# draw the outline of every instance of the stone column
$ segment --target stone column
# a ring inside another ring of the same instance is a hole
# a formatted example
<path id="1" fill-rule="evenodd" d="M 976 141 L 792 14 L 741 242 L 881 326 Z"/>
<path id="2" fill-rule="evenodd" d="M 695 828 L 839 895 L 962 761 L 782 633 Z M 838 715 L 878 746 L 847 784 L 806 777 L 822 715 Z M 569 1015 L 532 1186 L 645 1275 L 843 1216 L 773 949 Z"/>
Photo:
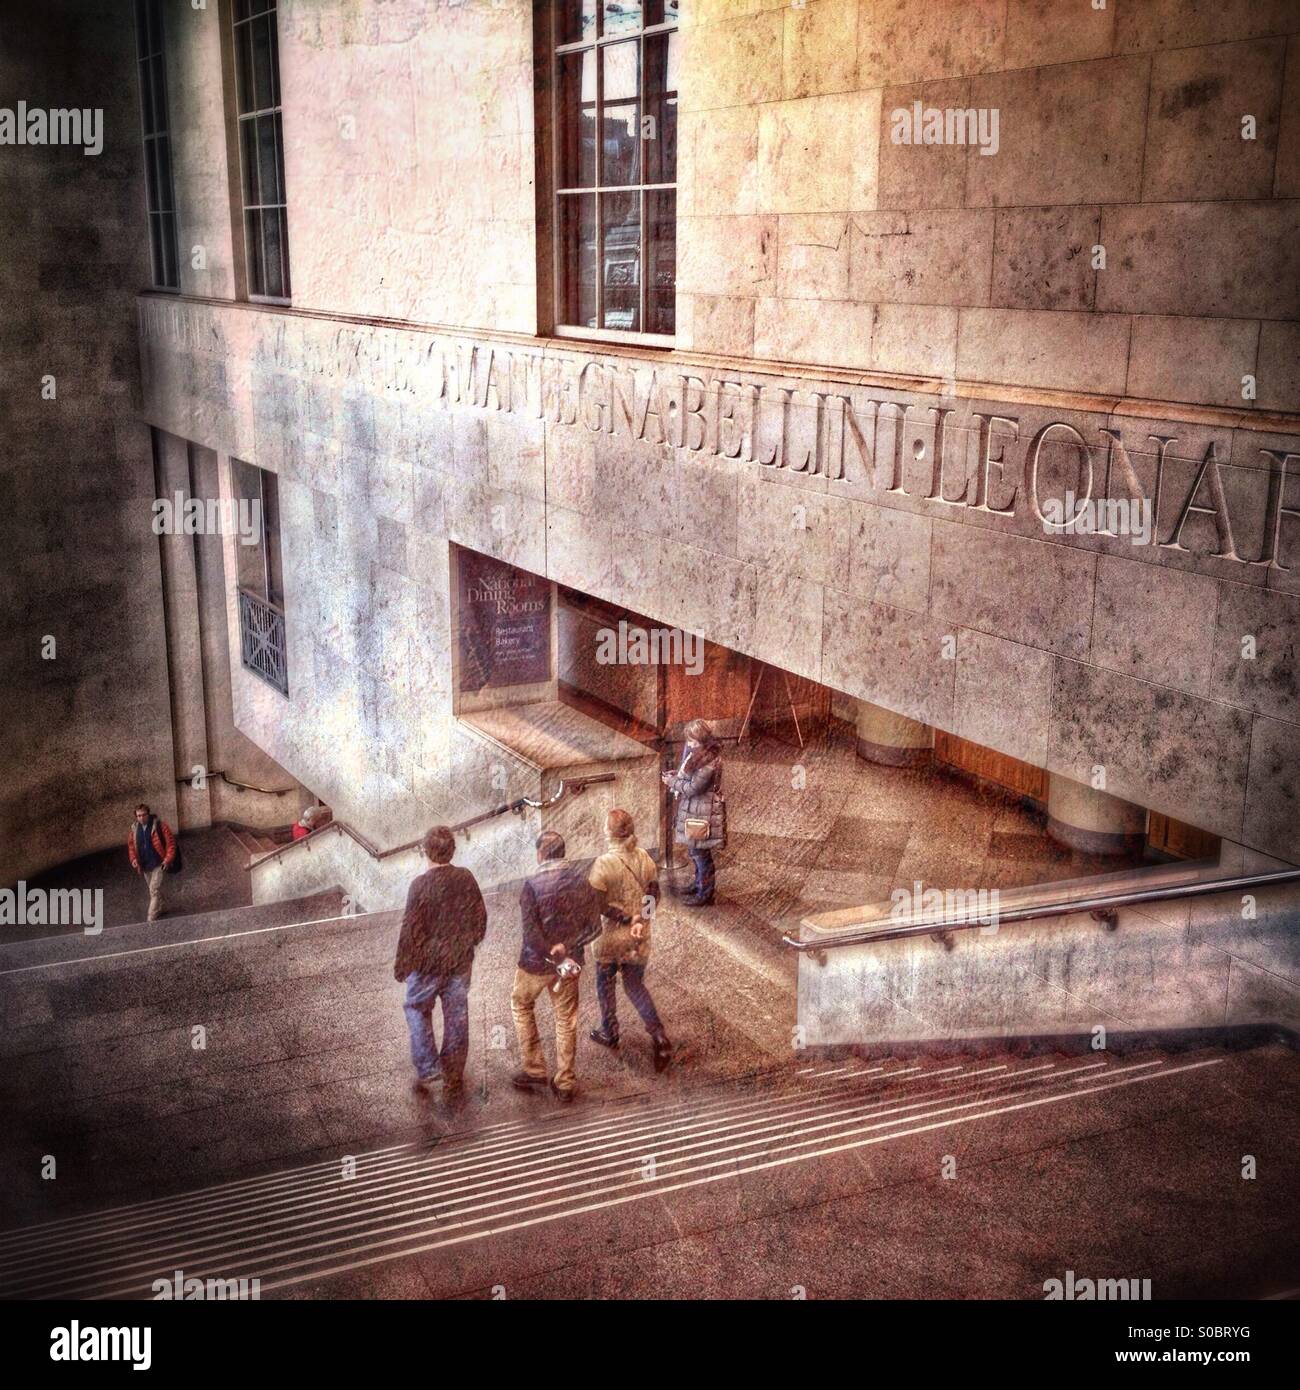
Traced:
<path id="1" fill-rule="evenodd" d="M 1141 850 L 1146 840 L 1147 812 L 1144 808 L 1055 773 L 1049 773 L 1048 832 L 1053 839 L 1071 848 L 1094 854 L 1125 854 Z"/>
<path id="2" fill-rule="evenodd" d="M 171 530 L 160 536 L 175 767 L 177 777 L 190 778 L 194 767 L 209 768 L 195 544 L 193 536 L 184 533 L 183 518 L 175 513 L 175 498 L 191 496 L 188 444 L 181 438 L 159 431 L 157 491 L 173 511 Z M 177 815 L 172 827 L 185 830 L 207 827 L 213 822 L 209 783 L 198 789 L 188 780 L 177 784 Z"/>
<path id="3" fill-rule="evenodd" d="M 916 768 L 929 766 L 933 756 L 933 729 L 927 725 L 879 706 L 861 700 L 857 702 L 856 727 L 858 755 L 868 761 L 891 766 Z"/>

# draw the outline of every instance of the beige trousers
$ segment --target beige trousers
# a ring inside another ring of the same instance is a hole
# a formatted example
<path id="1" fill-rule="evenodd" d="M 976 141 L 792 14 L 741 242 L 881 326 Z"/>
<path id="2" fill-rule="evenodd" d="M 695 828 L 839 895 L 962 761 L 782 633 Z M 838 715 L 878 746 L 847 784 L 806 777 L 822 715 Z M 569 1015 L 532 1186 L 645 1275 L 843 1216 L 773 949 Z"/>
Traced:
<path id="1" fill-rule="evenodd" d="M 579 977 L 561 979 L 553 975 L 535 975 L 517 968 L 511 995 L 511 1008 L 519 1043 L 523 1069 L 530 1077 L 545 1078 L 547 1069 L 535 1014 L 537 999 L 544 993 L 551 1002 L 555 1025 L 557 1068 L 554 1081 L 557 1091 L 570 1091 L 576 1087 L 575 1067 L 579 992 Z"/>
<path id="2" fill-rule="evenodd" d="M 144 875 L 148 884 L 149 894 L 148 921 L 155 921 L 161 914 L 163 909 L 162 902 L 162 891 L 166 870 L 160 866 Z"/>

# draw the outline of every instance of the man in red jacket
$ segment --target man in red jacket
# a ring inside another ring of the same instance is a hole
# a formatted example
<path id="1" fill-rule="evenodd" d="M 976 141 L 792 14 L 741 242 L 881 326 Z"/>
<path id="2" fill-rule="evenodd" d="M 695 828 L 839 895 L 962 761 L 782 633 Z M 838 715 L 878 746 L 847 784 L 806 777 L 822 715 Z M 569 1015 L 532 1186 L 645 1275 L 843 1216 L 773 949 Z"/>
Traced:
<path id="1" fill-rule="evenodd" d="M 128 838 L 128 851 L 132 868 L 147 881 L 149 889 L 148 921 L 155 921 L 162 913 L 162 887 L 164 876 L 175 857 L 176 845 L 173 833 L 162 819 L 152 814 L 149 807 L 142 803 L 135 808 L 135 823 Z"/>

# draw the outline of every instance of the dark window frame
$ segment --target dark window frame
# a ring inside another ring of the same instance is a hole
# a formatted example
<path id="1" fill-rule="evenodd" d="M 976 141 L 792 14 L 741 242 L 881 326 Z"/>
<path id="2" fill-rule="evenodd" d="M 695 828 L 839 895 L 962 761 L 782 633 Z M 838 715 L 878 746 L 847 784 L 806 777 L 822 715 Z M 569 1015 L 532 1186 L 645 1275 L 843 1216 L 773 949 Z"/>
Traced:
<path id="1" fill-rule="evenodd" d="M 594 32 L 563 42 L 564 10 L 574 8 L 575 0 L 547 0 L 540 37 L 544 47 L 538 67 L 546 80 L 545 116 L 549 132 L 538 186 L 545 189 L 550 246 L 541 248 L 549 263 L 549 277 L 542 277 L 546 302 L 540 316 L 556 336 L 672 347 L 676 342 L 676 219 L 677 171 L 674 153 L 671 181 L 604 183 L 606 155 L 602 114 L 605 108 L 605 51 L 618 44 L 637 43 L 636 99 L 612 99 L 610 106 L 635 105 L 637 180 L 645 180 L 646 140 L 641 136 L 640 121 L 647 113 L 647 43 L 672 34 L 681 45 L 679 14 L 667 15 L 675 0 L 659 0 L 664 19 L 648 26 L 642 22 L 605 32 L 607 0 L 593 0 Z M 605 207 L 608 199 L 623 196 L 637 197 L 638 231 L 636 271 L 638 286 L 635 328 L 606 327 Z M 565 58 L 591 52 L 594 69 L 596 122 L 594 144 L 595 175 L 592 182 L 567 185 L 564 180 L 566 130 L 562 73 Z M 564 207 L 576 205 L 581 226 L 581 199 L 591 199 L 596 253 L 594 324 L 572 322 L 566 306 L 566 248 Z M 672 331 L 646 331 L 647 313 L 662 245 L 651 236 L 648 205 L 657 194 L 672 198 L 673 281 L 667 292 L 672 320 Z M 677 90 L 666 85 L 656 98 L 676 112 Z M 665 77 L 669 49 L 664 43 Z"/>
<path id="2" fill-rule="evenodd" d="M 278 0 L 231 0 L 232 124 L 237 163 L 238 242 L 243 248 L 243 275 L 248 301 L 287 305 L 292 297 L 283 132 L 283 113 L 278 40 Z M 257 33 L 266 34 L 266 75 L 269 81 L 268 102 L 260 102 Z M 268 170 L 262 156 L 269 135 L 270 173 L 277 186 L 267 191 L 261 185 Z M 268 241 L 267 228 L 275 224 L 274 246 Z"/>
<path id="3" fill-rule="evenodd" d="M 164 292 L 180 292 L 179 242 L 171 144 L 171 129 L 166 70 L 166 51 L 163 0 L 135 0 L 137 75 L 143 153 L 146 215 L 149 234 L 152 289 Z"/>
<path id="4" fill-rule="evenodd" d="M 287 612 L 284 590 L 277 474 L 232 456 L 230 473 L 231 495 L 236 507 L 241 499 L 258 501 L 260 509 L 260 533 L 256 547 L 245 547 L 238 538 L 235 542 L 235 585 L 239 620 L 242 665 L 286 697 L 289 693 L 287 650 Z"/>

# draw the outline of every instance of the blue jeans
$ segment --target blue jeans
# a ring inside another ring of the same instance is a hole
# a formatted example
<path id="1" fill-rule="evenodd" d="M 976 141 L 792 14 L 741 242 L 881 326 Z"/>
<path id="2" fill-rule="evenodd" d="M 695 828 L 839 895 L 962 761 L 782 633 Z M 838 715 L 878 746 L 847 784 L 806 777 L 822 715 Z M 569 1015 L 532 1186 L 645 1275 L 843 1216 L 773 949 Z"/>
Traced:
<path id="1" fill-rule="evenodd" d="M 616 1011 L 615 983 L 621 969 L 623 977 L 624 992 L 636 1009 L 652 1038 L 664 1036 L 664 1030 L 653 1001 L 644 981 L 645 966 L 630 962 L 597 963 L 596 972 L 596 988 L 602 1021 L 602 1028 L 609 1037 L 617 1037 L 619 1032 Z"/>
<path id="2" fill-rule="evenodd" d="M 697 897 L 704 900 L 710 900 L 714 897 L 716 874 L 712 849 L 692 848 L 689 853 L 694 866 L 695 880 L 692 892 Z"/>
<path id="3" fill-rule="evenodd" d="M 441 1075 L 445 1083 L 457 1084 L 462 1079 L 469 1046 L 468 999 L 471 973 L 468 969 L 460 974 L 439 974 L 415 972 L 408 975 L 403 1005 L 410 1033 L 412 1062 L 421 1080 L 430 1080 Z M 443 1019 L 443 1039 L 441 1049 L 436 1048 L 431 1019 L 433 1007 L 440 998 L 442 1003 Z"/>

